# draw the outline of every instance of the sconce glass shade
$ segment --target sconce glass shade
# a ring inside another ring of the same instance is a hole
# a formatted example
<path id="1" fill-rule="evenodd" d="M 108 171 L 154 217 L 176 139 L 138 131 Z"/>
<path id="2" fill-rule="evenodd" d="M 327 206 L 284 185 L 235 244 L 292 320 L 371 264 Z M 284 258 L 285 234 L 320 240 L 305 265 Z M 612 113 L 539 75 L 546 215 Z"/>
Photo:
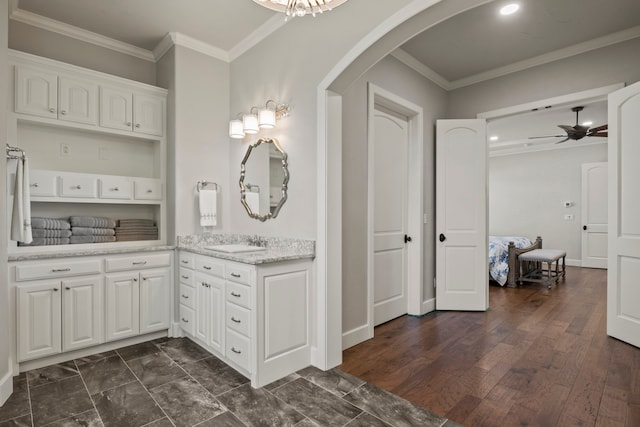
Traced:
<path id="1" fill-rule="evenodd" d="M 269 108 L 264 108 L 259 111 L 258 116 L 258 123 L 260 128 L 271 129 L 275 127 L 276 121 L 276 114 L 275 110 L 267 109 Z"/>
<path id="2" fill-rule="evenodd" d="M 257 115 L 253 114 L 245 114 L 242 121 L 243 125 L 244 132 L 248 134 L 254 134 L 258 133 L 259 129 L 258 123 L 258 119 Z"/>
<path id="3" fill-rule="evenodd" d="M 243 139 L 245 136 L 245 134 L 242 120 L 231 120 L 229 123 L 229 135 L 231 138 L 238 139 Z"/>

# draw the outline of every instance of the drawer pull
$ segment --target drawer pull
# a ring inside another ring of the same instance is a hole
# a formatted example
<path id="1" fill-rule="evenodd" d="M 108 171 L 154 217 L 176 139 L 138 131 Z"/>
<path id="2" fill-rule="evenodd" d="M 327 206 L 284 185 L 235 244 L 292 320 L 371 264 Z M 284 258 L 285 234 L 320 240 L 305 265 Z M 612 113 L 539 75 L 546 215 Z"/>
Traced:
<path id="1" fill-rule="evenodd" d="M 190 298 L 186 295 L 182 294 L 182 296 L 181 294 L 182 298 L 186 299 Z"/>
<path id="2" fill-rule="evenodd" d="M 71 271 L 71 268 L 62 268 L 58 269 L 52 269 L 52 272 L 67 272 Z"/>
<path id="3" fill-rule="evenodd" d="M 134 277 L 133 282 L 137 282 L 138 280 L 139 279 L 135 278 Z"/>
<path id="4" fill-rule="evenodd" d="M 52 290 L 55 292 L 59 291 L 58 290 L 58 288 L 53 288 Z"/>
<path id="5" fill-rule="evenodd" d="M 75 186 L 76 189 L 81 189 L 82 187 L 82 186 L 78 184 L 78 185 Z"/>
<path id="6" fill-rule="evenodd" d="M 186 264 L 190 263 L 186 260 L 181 260 L 181 263 Z"/>
<path id="7" fill-rule="evenodd" d="M 237 354 L 241 354 L 242 353 L 241 350 L 239 350 L 234 347 L 233 348 L 232 346 L 231 351 Z"/>
<path id="8" fill-rule="evenodd" d="M 241 320 L 240 319 L 236 319 L 236 318 L 232 316 L 231 318 L 231 322 L 232 321 L 239 324 L 240 322 L 241 324 Z"/>
<path id="9" fill-rule="evenodd" d="M 183 318 L 181 318 L 182 321 L 186 323 L 190 323 L 189 322 L 187 319 Z"/>
<path id="10" fill-rule="evenodd" d="M 207 270 L 211 270 L 212 268 L 212 267 L 205 265 L 202 267 Z"/>
<path id="11" fill-rule="evenodd" d="M 67 290 L 71 290 L 71 288 L 67 286 L 64 288 Z"/>
<path id="12" fill-rule="evenodd" d="M 149 193 L 153 193 L 153 190 L 151 189 L 149 189 L 145 192 Z"/>
<path id="13" fill-rule="evenodd" d="M 132 262 L 132 265 L 146 265 L 147 263 L 147 261 L 140 261 L 136 262 Z"/>
<path id="14" fill-rule="evenodd" d="M 49 112 L 51 113 L 55 113 L 56 111 L 56 109 L 52 107 L 50 109 L 49 107 Z"/>
<path id="15" fill-rule="evenodd" d="M 209 288 L 210 286 L 211 285 L 205 282 L 202 282 L 202 286 Z"/>
<path id="16" fill-rule="evenodd" d="M 189 279 L 189 276 L 183 275 L 180 277 L 184 279 Z"/>
<path id="17" fill-rule="evenodd" d="M 119 187 L 114 187 L 110 190 L 115 191 L 119 191 Z"/>
<path id="18" fill-rule="evenodd" d="M 39 186 L 39 185 L 37 182 L 30 185 L 33 187 L 38 188 Z"/>
<path id="19" fill-rule="evenodd" d="M 239 298 L 240 296 L 241 298 L 241 294 L 237 293 L 232 291 L 231 294 L 231 296 Z"/>
<path id="20" fill-rule="evenodd" d="M 241 276 L 240 274 L 234 273 L 229 274 L 233 277 L 238 278 L 242 277 Z"/>

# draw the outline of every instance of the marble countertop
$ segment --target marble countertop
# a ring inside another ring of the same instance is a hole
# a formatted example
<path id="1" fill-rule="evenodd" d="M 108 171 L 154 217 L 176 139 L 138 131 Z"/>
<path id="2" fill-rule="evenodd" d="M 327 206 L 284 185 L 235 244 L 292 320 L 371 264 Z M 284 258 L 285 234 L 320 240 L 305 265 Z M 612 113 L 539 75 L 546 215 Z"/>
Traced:
<path id="1" fill-rule="evenodd" d="M 262 237 L 237 234 L 201 234 L 203 235 L 178 236 L 178 249 L 213 257 L 253 265 L 301 259 L 315 258 L 315 241 L 299 239 Z M 220 245 L 223 244 L 248 244 L 263 247 L 267 250 L 256 252 L 228 253 L 206 249 L 205 246 Z"/>
<path id="2" fill-rule="evenodd" d="M 152 252 L 173 250 L 177 247 L 175 246 L 162 245 L 164 246 L 152 246 L 117 248 L 107 248 L 83 249 L 71 251 L 43 252 L 39 253 L 9 254 L 8 261 L 40 260 L 41 259 L 53 259 L 71 257 L 88 256 L 111 255 L 124 254 L 129 253 Z"/>

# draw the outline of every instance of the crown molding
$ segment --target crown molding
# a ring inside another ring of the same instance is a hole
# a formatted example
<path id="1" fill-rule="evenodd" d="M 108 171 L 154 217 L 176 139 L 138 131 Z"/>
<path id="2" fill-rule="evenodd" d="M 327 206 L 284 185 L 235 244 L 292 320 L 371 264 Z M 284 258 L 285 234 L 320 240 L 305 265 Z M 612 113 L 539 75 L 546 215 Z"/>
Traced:
<path id="1" fill-rule="evenodd" d="M 631 28 L 574 45 L 531 58 L 491 70 L 450 82 L 451 90 L 456 89 L 482 82 L 513 73 L 567 58 L 629 40 L 640 37 L 640 25 Z"/>
<path id="2" fill-rule="evenodd" d="M 155 47 L 152 52 L 156 62 L 160 60 L 174 45 L 174 41 L 171 35 L 171 33 L 167 33 L 162 39 Z"/>
<path id="3" fill-rule="evenodd" d="M 236 59 L 276 31 L 286 24 L 286 22 L 282 14 L 277 13 L 260 26 L 250 34 L 229 50 L 228 56 L 230 61 L 232 61 Z"/>
<path id="4" fill-rule="evenodd" d="M 433 82 L 445 90 L 451 90 L 451 83 L 439 74 L 421 62 L 401 48 L 398 48 L 391 53 L 392 56 L 407 66 Z"/>
<path id="5" fill-rule="evenodd" d="M 17 1 L 12 1 L 11 5 L 12 9 L 10 19 L 52 32 L 93 44 L 102 47 L 152 62 L 156 61 L 151 51 L 126 43 L 89 31 L 18 8 Z"/>
<path id="6" fill-rule="evenodd" d="M 203 54 L 226 62 L 230 62 L 229 53 L 224 50 L 178 32 L 171 32 L 169 35 L 174 45 L 185 47 Z M 167 38 L 165 37 L 161 43 Z"/>

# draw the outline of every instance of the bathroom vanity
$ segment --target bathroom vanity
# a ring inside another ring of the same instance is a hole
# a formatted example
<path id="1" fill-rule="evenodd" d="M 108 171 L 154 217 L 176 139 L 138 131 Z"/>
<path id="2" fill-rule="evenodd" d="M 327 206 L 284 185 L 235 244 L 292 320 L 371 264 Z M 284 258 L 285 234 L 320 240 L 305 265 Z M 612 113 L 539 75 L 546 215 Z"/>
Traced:
<path id="1" fill-rule="evenodd" d="M 196 342 L 250 379 L 252 387 L 260 387 L 290 374 L 311 364 L 311 298 L 313 287 L 313 271 L 314 243 L 310 241 L 287 239 L 265 239 L 266 249 L 258 247 L 252 251 L 226 251 L 224 247 L 233 244 L 238 248 L 238 241 L 228 237 L 213 235 L 206 239 L 193 236 L 178 239 L 178 282 L 179 318 L 182 334 Z M 209 249 L 215 245 L 219 250 Z"/>

